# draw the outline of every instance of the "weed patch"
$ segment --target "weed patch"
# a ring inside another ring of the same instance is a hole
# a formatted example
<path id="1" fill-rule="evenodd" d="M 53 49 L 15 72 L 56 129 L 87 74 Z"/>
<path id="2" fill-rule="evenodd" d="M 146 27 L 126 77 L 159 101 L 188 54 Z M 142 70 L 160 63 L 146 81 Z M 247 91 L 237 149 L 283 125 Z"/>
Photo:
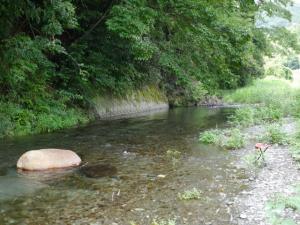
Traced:
<path id="1" fill-rule="evenodd" d="M 199 140 L 199 141 L 205 144 L 218 144 L 218 143 L 220 140 L 221 131 L 219 130 L 209 130 L 204 132 L 200 135 Z"/>
<path id="2" fill-rule="evenodd" d="M 74 126 L 78 124 L 86 123 L 88 121 L 88 117 L 78 109 L 74 108 L 67 108 L 63 105 L 58 103 L 53 104 L 51 107 L 49 106 L 42 108 L 38 110 L 32 109 L 27 109 L 17 104 L 0 102 L 0 137 L 7 136 L 20 136 L 30 134 L 50 132 L 57 130 Z"/>
<path id="3" fill-rule="evenodd" d="M 182 193 L 178 193 L 178 198 L 181 200 L 194 200 L 202 198 L 202 191 L 201 191 L 196 188 L 191 189 L 193 190 L 187 190 Z"/>
<path id="4" fill-rule="evenodd" d="M 160 219 L 154 219 L 151 224 L 152 225 L 176 225 L 176 219 L 170 219 L 166 220 Z"/>
<path id="5" fill-rule="evenodd" d="M 258 151 L 254 151 L 256 152 L 250 153 L 248 154 L 243 157 L 243 160 L 248 166 L 256 168 L 261 168 L 265 166 L 265 157 L 263 152 L 262 154 L 264 155 L 260 156 L 260 153 Z"/>
<path id="6" fill-rule="evenodd" d="M 231 129 L 227 131 L 225 131 L 225 137 L 222 142 L 221 146 L 227 149 L 237 149 L 241 148 L 245 146 L 245 136 L 241 133 L 239 129 Z"/>
<path id="7" fill-rule="evenodd" d="M 227 149 L 238 149 L 244 147 L 245 145 L 246 140 L 245 135 L 242 134 L 239 129 L 235 128 L 234 129 L 216 130 L 206 131 L 202 134 L 200 136 L 199 141 L 205 144 L 213 144 L 220 147 Z"/>
<path id="8" fill-rule="evenodd" d="M 290 143 L 290 141 L 287 134 L 281 130 L 281 129 L 280 125 L 276 124 L 272 124 L 267 127 L 266 132 L 260 139 L 261 141 L 266 142 L 272 144 L 286 145 Z"/>
<path id="9" fill-rule="evenodd" d="M 300 211 L 300 188 L 299 186 L 295 188 L 295 192 L 292 196 L 288 196 L 280 195 L 279 194 L 269 201 L 266 206 L 266 210 L 269 222 L 274 225 L 295 225 L 298 223 L 293 219 L 293 214 Z M 291 216 L 291 213 L 287 214 L 286 212 L 289 208 L 292 212 L 292 218 L 289 218 L 288 215 Z"/>

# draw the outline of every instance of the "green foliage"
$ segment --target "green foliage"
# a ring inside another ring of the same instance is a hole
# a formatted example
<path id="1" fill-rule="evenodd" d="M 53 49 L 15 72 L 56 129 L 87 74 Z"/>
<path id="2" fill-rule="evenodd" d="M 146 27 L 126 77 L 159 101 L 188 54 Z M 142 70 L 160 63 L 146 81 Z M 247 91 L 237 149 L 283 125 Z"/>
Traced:
<path id="1" fill-rule="evenodd" d="M 202 191 L 201 191 L 196 188 L 192 188 L 194 189 L 184 191 L 183 193 L 178 193 L 178 198 L 181 200 L 194 200 L 201 199 L 203 194 Z"/>
<path id="2" fill-rule="evenodd" d="M 290 68 L 280 65 L 276 65 L 269 67 L 266 71 L 266 73 L 265 71 L 266 76 L 273 76 L 281 78 L 288 80 L 292 80 L 293 79 L 292 74 L 292 72 Z"/>
<path id="3" fill-rule="evenodd" d="M 67 109 L 72 116 L 80 108 L 88 109 L 90 100 L 96 95 L 107 94 L 115 96 L 123 96 L 135 90 L 150 86 L 160 87 L 175 104 L 199 103 L 208 92 L 213 93 L 217 88 L 227 89 L 234 88 L 247 84 L 251 79 L 263 76 L 263 56 L 269 52 L 267 41 L 272 35 L 276 45 L 283 43 L 285 48 L 297 47 L 294 36 L 282 42 L 283 36 L 288 33 L 284 30 L 261 28 L 256 26 L 256 14 L 263 13 L 288 18 L 289 14 L 284 8 L 289 1 L 262 2 L 256 5 L 254 1 L 208 1 L 180 0 L 176 1 L 146 0 L 107 1 L 100 2 L 93 0 L 83 2 L 78 0 L 26 1 L 2 0 L 0 10 L 0 88 L 1 102 L 14 105 L 22 110 L 22 122 L 17 122 L 11 114 L 3 114 L 4 119 L 1 125 L 2 133 L 8 134 L 17 129 L 23 134 L 33 130 L 50 131 L 68 124 L 73 124 L 76 120 L 67 118 L 61 113 L 44 112 L 43 108 L 58 108 L 62 112 Z M 67 120 L 57 119 L 56 116 Z"/>
<path id="4" fill-rule="evenodd" d="M 227 149 L 231 149 L 236 150 L 234 149 L 239 149 L 245 146 L 245 138 L 243 134 L 241 133 L 239 129 L 232 129 L 228 131 L 230 132 L 225 132 L 225 139 L 222 143 L 222 147 L 226 148 Z"/>
<path id="5" fill-rule="evenodd" d="M 33 110 L 26 109 L 19 105 L 11 103 L 0 102 L 0 137 L 7 136 L 17 136 L 36 133 L 49 132 L 63 128 L 76 126 L 78 124 L 82 124 L 87 122 L 88 120 L 87 116 L 78 109 L 66 108 L 61 105 L 57 104 L 39 111 L 35 109 Z"/>
<path id="6" fill-rule="evenodd" d="M 213 144 L 221 147 L 227 149 L 231 150 L 238 149 L 244 147 L 245 143 L 245 137 L 241 132 L 239 129 L 235 128 L 234 129 L 216 130 L 206 131 L 202 134 L 200 136 L 199 141 L 205 144 Z"/>
<path id="7" fill-rule="evenodd" d="M 218 144 L 219 140 L 219 135 L 220 137 L 221 131 L 219 130 L 207 130 L 209 131 L 204 131 L 201 135 L 200 133 L 199 141 L 205 144 Z"/>
<path id="8" fill-rule="evenodd" d="M 296 113 L 298 109 L 297 104 L 297 98 L 299 98 L 299 91 L 291 86 L 290 82 L 281 79 L 273 78 L 266 78 L 266 79 L 254 81 L 252 85 L 239 89 L 231 93 L 226 94 L 224 98 L 225 101 L 231 103 L 261 104 L 263 106 L 267 106 L 267 108 L 262 107 L 261 110 L 260 116 L 266 115 L 271 120 L 280 118 L 282 116 L 286 116 L 292 113 Z"/>
<path id="9" fill-rule="evenodd" d="M 256 150 L 252 153 L 250 153 L 246 155 L 243 157 L 243 161 L 246 162 L 247 165 L 251 167 L 257 168 L 261 168 L 265 166 L 266 165 L 265 160 L 265 152 Z"/>
<path id="10" fill-rule="evenodd" d="M 238 108 L 234 113 L 229 119 L 231 124 L 235 125 L 236 126 L 242 126 L 244 127 L 254 125 L 257 118 L 255 116 L 256 112 L 256 108 L 250 107 L 241 107 L 243 108 Z"/>
<path id="11" fill-rule="evenodd" d="M 284 67 L 285 66 L 291 69 L 292 70 L 300 69 L 300 61 L 298 56 L 297 55 L 293 55 L 293 56 L 288 57 L 284 63 Z"/>
<path id="12" fill-rule="evenodd" d="M 166 155 L 167 159 L 168 159 L 172 162 L 173 166 L 177 166 L 175 165 L 178 164 L 180 161 L 180 157 L 181 159 L 182 154 L 181 152 L 176 150 L 177 149 L 169 149 L 168 151 L 167 149 Z"/>
<path id="13" fill-rule="evenodd" d="M 272 122 L 276 122 L 280 121 L 283 116 L 283 113 L 281 109 L 275 106 L 271 105 L 267 106 L 255 107 L 244 107 L 237 109 L 234 113 L 229 119 L 230 124 L 237 126 L 246 127 L 254 125 L 260 125 L 266 123 Z"/>
<path id="14" fill-rule="evenodd" d="M 294 143 L 293 144 L 290 148 L 290 152 L 292 156 L 295 161 L 300 162 L 300 143 L 297 141 L 298 142 Z"/>
<path id="15" fill-rule="evenodd" d="M 288 135 L 284 132 L 281 130 L 281 126 L 278 124 L 272 124 L 267 127 L 266 132 L 261 138 L 261 140 L 268 143 L 275 144 L 285 145 L 289 143 Z"/>
<path id="16" fill-rule="evenodd" d="M 286 209 L 290 209 L 293 211 L 292 215 L 296 212 L 300 212 L 300 188 L 296 186 L 294 194 L 289 196 L 279 195 L 279 194 L 271 199 L 272 200 L 269 200 L 266 206 L 266 210 L 268 218 L 268 221 L 273 225 L 295 225 L 298 223 L 291 218 L 288 218 L 286 214 L 285 216 L 285 211 Z"/>

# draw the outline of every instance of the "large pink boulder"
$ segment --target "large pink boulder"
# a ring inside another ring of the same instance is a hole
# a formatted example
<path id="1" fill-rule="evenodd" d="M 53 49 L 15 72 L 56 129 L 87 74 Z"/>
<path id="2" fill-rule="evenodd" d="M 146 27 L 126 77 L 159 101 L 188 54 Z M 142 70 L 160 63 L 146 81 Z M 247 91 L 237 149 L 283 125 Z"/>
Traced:
<path id="1" fill-rule="evenodd" d="M 33 150 L 25 152 L 19 159 L 17 163 L 17 168 L 25 170 L 43 170 L 59 168 L 63 168 L 76 166 L 80 165 L 81 161 L 80 157 L 74 152 L 69 150 L 53 149 L 41 149 L 39 150 Z"/>

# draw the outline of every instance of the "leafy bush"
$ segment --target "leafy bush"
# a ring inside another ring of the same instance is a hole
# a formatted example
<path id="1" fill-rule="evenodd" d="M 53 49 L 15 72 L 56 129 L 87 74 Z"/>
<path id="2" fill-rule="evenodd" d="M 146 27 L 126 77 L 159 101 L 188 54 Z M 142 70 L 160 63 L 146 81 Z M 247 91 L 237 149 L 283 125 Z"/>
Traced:
<path id="1" fill-rule="evenodd" d="M 275 65 L 273 66 L 268 68 L 265 73 L 266 73 L 266 76 L 274 76 L 280 78 L 282 78 L 288 80 L 292 80 L 293 78 L 293 74 L 290 68 L 287 67 L 282 65 Z"/>
<path id="2" fill-rule="evenodd" d="M 10 136 L 14 135 L 19 136 L 29 134 L 45 132 L 51 132 L 60 129 L 74 126 L 78 124 L 86 123 L 88 120 L 87 116 L 78 109 L 74 108 L 64 108 L 62 104 L 53 105 L 46 114 L 46 112 L 40 112 L 36 110 L 31 110 L 25 109 L 21 106 L 16 104 L 0 102 L 0 137 L 6 136 Z"/>
<path id="3" fill-rule="evenodd" d="M 219 140 L 219 135 L 220 137 L 221 131 L 219 130 L 209 130 L 204 132 L 200 135 L 199 140 L 199 141 L 205 144 L 218 144 Z"/>
<path id="4" fill-rule="evenodd" d="M 245 138 L 243 134 L 241 133 L 239 129 L 232 129 L 227 132 L 225 132 L 225 139 L 223 139 L 221 146 L 227 149 L 237 149 L 241 148 L 245 146 Z"/>

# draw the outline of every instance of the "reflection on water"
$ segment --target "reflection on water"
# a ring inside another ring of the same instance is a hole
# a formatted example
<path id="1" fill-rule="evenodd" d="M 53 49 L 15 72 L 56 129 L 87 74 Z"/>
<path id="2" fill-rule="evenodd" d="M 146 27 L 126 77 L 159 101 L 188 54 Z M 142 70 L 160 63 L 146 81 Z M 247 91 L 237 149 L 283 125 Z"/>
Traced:
<path id="1" fill-rule="evenodd" d="M 177 218 L 177 224 L 232 224 L 230 207 L 225 203 L 243 189 L 239 178 L 245 173 L 233 166 L 235 158 L 234 152 L 228 152 L 209 146 L 203 146 L 196 141 L 199 132 L 209 128 L 222 127 L 231 110 L 223 109 L 183 108 L 136 118 L 111 121 L 98 121 L 82 128 L 66 130 L 52 134 L 41 135 L 3 140 L 0 144 L 0 211 L 0 224 L 130 224 L 131 220 L 141 225 L 148 224 L 156 217 L 163 218 Z M 15 164 L 19 156 L 27 150 L 40 148 L 63 148 L 75 150 L 87 165 L 97 165 L 91 172 L 102 175 L 97 178 L 86 177 L 82 168 L 33 173 L 20 173 L 15 170 Z M 203 199 L 195 201 L 179 201 L 178 193 L 194 187 L 201 189 L 205 195 Z M 179 159 L 175 162 L 165 153 L 169 150 L 181 152 Z"/>

